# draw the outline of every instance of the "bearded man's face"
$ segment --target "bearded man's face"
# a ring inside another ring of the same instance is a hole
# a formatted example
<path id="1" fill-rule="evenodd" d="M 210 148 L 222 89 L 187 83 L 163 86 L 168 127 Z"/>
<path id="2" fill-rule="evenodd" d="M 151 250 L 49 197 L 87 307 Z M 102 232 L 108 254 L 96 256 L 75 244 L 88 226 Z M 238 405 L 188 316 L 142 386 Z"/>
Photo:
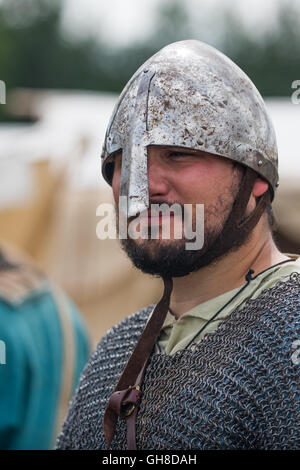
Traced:
<path id="1" fill-rule="evenodd" d="M 137 216 L 138 230 L 142 235 L 134 239 L 129 237 L 121 240 L 122 246 L 136 267 L 147 273 L 163 277 L 173 277 L 184 276 L 218 260 L 229 252 L 238 248 L 247 240 L 250 234 L 243 234 L 228 245 L 222 238 L 223 228 L 232 210 L 233 204 L 239 190 L 243 172 L 241 165 L 235 165 L 231 160 L 203 152 L 176 147 L 148 146 L 148 170 L 149 204 L 177 204 L 184 215 L 184 205 L 189 208 L 186 219 L 175 216 L 168 217 L 167 221 L 170 225 L 170 234 L 167 239 L 163 236 L 164 215 L 153 215 L 150 210 Z M 190 222 L 193 231 L 199 228 L 197 222 L 197 207 L 200 203 L 204 206 L 203 235 L 203 243 L 200 249 L 187 249 L 187 241 L 184 230 L 184 223 Z M 121 172 L 121 151 L 115 156 L 114 171 L 112 185 L 116 207 L 117 221 L 118 227 L 119 213 L 118 207 Z M 127 220 L 128 226 L 133 224 L 135 217 Z M 148 235 L 145 239 L 145 230 Z M 182 237 L 177 238 L 180 232 Z"/>

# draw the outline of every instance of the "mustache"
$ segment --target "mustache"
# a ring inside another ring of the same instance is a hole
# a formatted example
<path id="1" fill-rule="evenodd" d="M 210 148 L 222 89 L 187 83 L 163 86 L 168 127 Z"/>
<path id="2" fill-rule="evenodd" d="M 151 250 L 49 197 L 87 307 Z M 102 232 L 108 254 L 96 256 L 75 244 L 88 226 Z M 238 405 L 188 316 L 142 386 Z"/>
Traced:
<path id="1" fill-rule="evenodd" d="M 139 212 L 134 216 L 128 218 L 129 223 L 130 222 L 135 219 L 142 216 L 146 217 L 151 215 L 151 210 L 155 212 L 157 212 L 153 209 L 152 205 L 157 205 L 161 206 L 164 205 L 165 210 L 167 211 L 171 209 L 171 208 L 174 204 L 181 207 L 181 210 L 184 211 L 184 204 L 181 203 L 177 201 L 172 201 L 172 202 L 161 199 L 157 200 L 150 200 L 149 203 L 149 207 L 143 211 Z M 118 204 L 115 204 L 115 208 L 117 216 L 119 215 L 119 209 Z M 161 210 L 160 208 L 160 211 L 163 215 L 163 209 Z"/>

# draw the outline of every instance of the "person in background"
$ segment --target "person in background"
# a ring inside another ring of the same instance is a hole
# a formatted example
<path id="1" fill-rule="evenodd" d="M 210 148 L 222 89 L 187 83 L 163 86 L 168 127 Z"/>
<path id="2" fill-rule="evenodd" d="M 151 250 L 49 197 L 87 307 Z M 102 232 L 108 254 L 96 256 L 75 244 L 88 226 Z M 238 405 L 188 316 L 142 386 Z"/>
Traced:
<path id="1" fill-rule="evenodd" d="M 69 298 L 29 261 L 0 246 L 0 449 L 31 450 L 39 450 L 52 448 L 83 367 L 87 361 L 90 350 L 90 340 L 82 318 Z"/>

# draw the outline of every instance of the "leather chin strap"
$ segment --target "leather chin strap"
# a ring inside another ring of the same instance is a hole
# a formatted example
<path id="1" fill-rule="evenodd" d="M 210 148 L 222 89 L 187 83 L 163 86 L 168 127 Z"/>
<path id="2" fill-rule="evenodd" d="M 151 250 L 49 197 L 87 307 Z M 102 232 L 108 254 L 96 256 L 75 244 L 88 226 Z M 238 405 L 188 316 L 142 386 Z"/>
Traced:
<path id="1" fill-rule="evenodd" d="M 107 450 L 110 449 L 111 444 L 115 431 L 116 424 L 118 416 L 126 420 L 127 428 L 127 446 L 129 450 L 136 450 L 136 444 L 135 425 L 139 402 L 141 398 L 141 387 L 147 363 L 152 351 L 154 345 L 159 335 L 169 307 L 170 297 L 173 285 L 172 279 L 164 279 L 164 292 L 162 298 L 156 306 L 150 318 L 141 335 L 137 344 L 124 369 L 116 387 L 110 398 L 104 413 L 103 420 L 103 429 L 107 443 Z M 268 191 L 260 197 L 256 207 L 250 215 L 243 219 L 257 174 L 254 170 L 247 168 L 243 177 L 239 193 L 233 205 L 232 211 L 224 226 L 221 236 L 229 245 L 241 231 L 249 233 L 255 227 L 267 205 L 270 201 Z"/>
<path id="2" fill-rule="evenodd" d="M 257 178 L 257 174 L 255 171 L 248 167 L 245 172 L 241 185 L 241 189 L 238 196 L 235 201 L 232 213 L 232 216 L 230 222 L 232 224 L 234 219 L 235 221 L 240 220 L 240 222 L 234 224 L 238 230 L 242 230 L 246 232 L 252 231 L 260 219 L 262 215 L 268 204 L 270 204 L 270 194 L 267 190 L 263 195 L 258 198 L 259 199 L 254 210 L 243 220 L 243 216 L 245 213 L 247 205 L 249 201 L 254 184 Z"/>

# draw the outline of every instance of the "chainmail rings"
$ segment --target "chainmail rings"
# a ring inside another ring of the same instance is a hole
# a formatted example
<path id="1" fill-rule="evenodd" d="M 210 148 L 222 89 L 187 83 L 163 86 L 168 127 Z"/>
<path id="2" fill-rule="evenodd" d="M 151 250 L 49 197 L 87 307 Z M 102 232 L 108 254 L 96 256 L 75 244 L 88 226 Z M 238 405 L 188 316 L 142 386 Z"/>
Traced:
<path id="1" fill-rule="evenodd" d="M 232 313 L 229 320 L 222 322 L 214 332 L 206 334 L 204 338 L 190 349 L 179 351 L 171 356 L 152 353 L 147 366 L 142 388 L 142 399 L 136 419 L 137 449 L 298 449 L 300 445 L 299 378 L 299 364 L 292 361 L 293 342 L 300 338 L 300 275 L 294 272 L 286 282 L 279 282 L 273 287 L 264 291 L 255 299 L 249 299 L 243 308 Z M 85 368 L 62 430 L 57 442 L 57 449 L 106 449 L 106 444 L 102 428 L 103 413 L 108 400 L 153 308 L 152 306 L 127 318 L 109 331 L 100 342 Z M 111 449 L 126 449 L 126 423 L 119 419 Z"/>

